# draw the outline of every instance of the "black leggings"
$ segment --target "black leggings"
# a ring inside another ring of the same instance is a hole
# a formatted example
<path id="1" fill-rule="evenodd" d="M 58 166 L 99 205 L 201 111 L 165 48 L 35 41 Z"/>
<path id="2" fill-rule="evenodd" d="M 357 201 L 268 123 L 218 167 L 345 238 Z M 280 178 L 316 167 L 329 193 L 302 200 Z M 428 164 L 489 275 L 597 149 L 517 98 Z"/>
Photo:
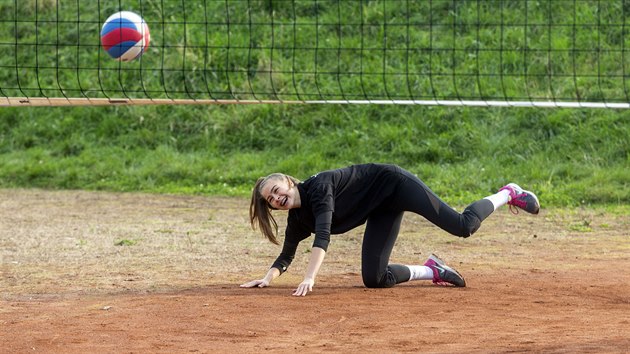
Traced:
<path id="1" fill-rule="evenodd" d="M 368 217 L 362 245 L 362 274 L 364 285 L 370 288 L 386 288 L 409 280 L 410 274 L 408 267 L 396 264 L 389 264 L 390 255 L 398 235 L 404 211 L 413 212 L 422 216 L 440 228 L 456 236 L 467 237 L 473 234 L 479 228 L 482 221 L 494 211 L 492 203 L 488 200 L 482 199 L 471 204 L 461 213 L 456 211 L 438 197 L 418 178 L 405 170 L 401 170 L 401 181 L 395 193 L 387 203 Z"/>

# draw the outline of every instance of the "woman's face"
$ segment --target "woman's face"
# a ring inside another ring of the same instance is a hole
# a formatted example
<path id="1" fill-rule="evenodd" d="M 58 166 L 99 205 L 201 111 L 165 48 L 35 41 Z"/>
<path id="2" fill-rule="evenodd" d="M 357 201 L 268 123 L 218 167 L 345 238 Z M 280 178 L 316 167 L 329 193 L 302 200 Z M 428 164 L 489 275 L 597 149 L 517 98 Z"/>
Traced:
<path id="1" fill-rule="evenodd" d="M 261 195 L 269 204 L 272 208 L 280 210 L 287 210 L 299 207 L 299 196 L 298 191 L 294 184 L 287 177 L 280 177 L 278 178 L 271 178 L 261 186 Z"/>

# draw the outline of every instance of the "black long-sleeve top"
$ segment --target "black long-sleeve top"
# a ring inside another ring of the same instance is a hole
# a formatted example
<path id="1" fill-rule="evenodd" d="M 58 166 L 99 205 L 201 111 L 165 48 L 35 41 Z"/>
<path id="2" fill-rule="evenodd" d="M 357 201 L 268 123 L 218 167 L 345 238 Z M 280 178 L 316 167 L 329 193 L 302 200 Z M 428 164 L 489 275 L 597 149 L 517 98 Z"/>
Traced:
<path id="1" fill-rule="evenodd" d="M 289 210 L 284 242 L 282 250 L 272 266 L 279 269 L 282 274 L 291 263 L 295 255 L 299 243 L 315 232 L 313 246 L 327 250 L 331 234 L 341 234 L 365 223 L 369 215 L 380 207 L 385 207 L 402 177 L 401 168 L 395 165 L 375 164 L 362 164 L 321 172 L 296 185 L 300 195 L 301 207 Z"/>

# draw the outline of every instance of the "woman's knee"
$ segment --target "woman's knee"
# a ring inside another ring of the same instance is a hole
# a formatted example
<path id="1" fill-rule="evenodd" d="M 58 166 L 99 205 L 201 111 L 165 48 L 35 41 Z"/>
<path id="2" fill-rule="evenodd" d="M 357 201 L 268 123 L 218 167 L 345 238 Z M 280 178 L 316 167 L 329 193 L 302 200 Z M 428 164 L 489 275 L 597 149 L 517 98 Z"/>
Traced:
<path id="1" fill-rule="evenodd" d="M 362 276 L 363 284 L 368 288 L 381 288 L 385 287 L 386 279 L 386 271 L 381 270 L 374 266 L 367 266 L 362 267 Z"/>
<path id="2" fill-rule="evenodd" d="M 384 288 L 388 287 L 384 284 L 384 282 L 379 281 L 373 277 L 365 276 L 364 274 L 363 279 L 363 283 L 365 287 L 370 288 Z"/>
<path id="3" fill-rule="evenodd" d="M 469 237 L 477 231 L 479 227 L 479 225 L 464 224 L 464 225 L 457 230 L 454 234 L 456 236 L 464 238 L 468 238 Z"/>
<path id="4" fill-rule="evenodd" d="M 369 272 L 363 271 L 362 276 L 363 284 L 368 288 L 388 288 L 393 286 L 398 282 L 395 277 L 389 269 L 385 272 Z"/>
<path id="5" fill-rule="evenodd" d="M 460 234 L 458 236 L 465 238 L 469 237 L 473 234 L 480 228 L 481 224 L 481 220 L 473 213 L 468 212 L 464 212 L 462 216 L 462 225 Z"/>

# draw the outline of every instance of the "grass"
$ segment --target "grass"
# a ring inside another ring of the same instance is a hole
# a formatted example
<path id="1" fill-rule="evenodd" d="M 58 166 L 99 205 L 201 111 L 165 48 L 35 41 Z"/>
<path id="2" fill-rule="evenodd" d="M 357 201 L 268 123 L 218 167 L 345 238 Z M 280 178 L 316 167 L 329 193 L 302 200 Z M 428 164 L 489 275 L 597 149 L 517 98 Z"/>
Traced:
<path id="1" fill-rule="evenodd" d="M 547 205 L 563 206 L 591 204 L 624 204 L 628 202 L 628 125 L 625 111 L 571 110 L 488 109 L 348 106 L 257 106 L 246 109 L 231 106 L 206 109 L 199 107 L 163 107 L 162 113 L 141 122 L 135 117 L 148 115 L 153 108 L 144 107 L 85 109 L 92 112 L 105 113 L 102 118 L 87 117 L 66 122 L 65 113 L 74 109 L 5 109 L 0 114 L 4 123 L 15 113 L 42 112 L 27 119 L 21 119 L 3 130 L 0 181 L 3 187 L 26 187 L 207 194 L 245 196 L 257 177 L 276 171 L 283 171 L 302 179 L 319 170 L 372 161 L 396 163 L 416 173 L 440 194 L 454 203 L 462 203 L 489 193 L 509 181 L 515 181 L 537 191 Z M 187 115 L 179 111 L 200 113 Z"/>
<path id="2" fill-rule="evenodd" d="M 139 242 L 136 240 L 122 239 L 120 240 L 115 242 L 114 245 L 117 246 L 132 246 L 137 244 Z"/>
<path id="3" fill-rule="evenodd" d="M 430 2 L 367 2 L 305 1 L 291 2 L 249 1 L 228 2 L 232 35 L 226 37 L 225 2 L 208 2 L 208 8 L 186 8 L 187 27 L 183 27 L 181 2 L 155 2 L 123 2 L 124 9 L 140 9 L 151 25 L 154 42 L 141 61 L 126 64 L 123 71 L 96 46 L 101 20 L 116 9 L 93 2 L 67 3 L 58 11 L 53 1 L 27 2 L 0 5 L 0 13 L 7 20 L 0 24 L 0 45 L 7 54 L 0 58 L 0 86 L 4 95 L 60 95 L 59 86 L 73 96 L 80 85 L 88 96 L 119 95 L 121 87 L 131 94 L 143 95 L 136 83 L 158 92 L 151 97 L 185 97 L 188 90 L 197 98 L 207 97 L 208 84 L 214 98 L 360 98 L 366 92 L 370 97 L 461 98 L 525 97 L 612 100 L 625 95 L 625 81 L 613 79 L 623 73 L 625 62 L 617 55 L 622 45 L 619 26 L 601 25 L 596 32 L 589 24 L 623 23 L 619 2 L 600 2 L 598 12 L 590 2 L 526 2 L 481 2 Z M 246 196 L 256 178 L 278 170 L 303 179 L 320 170 L 371 161 L 396 163 L 420 175 L 441 197 L 457 205 L 485 196 L 511 180 L 536 191 L 545 206 L 624 205 L 630 202 L 630 115 L 624 110 L 312 105 L 241 105 L 201 107 L 197 106 L 66 108 L 3 108 L 0 112 L 0 187 L 75 189 Z M 530 27 L 506 26 L 497 34 L 497 16 L 506 23 L 516 23 L 527 15 Z M 418 49 L 431 44 L 436 51 L 405 50 L 407 37 Z M 456 57 L 440 55 L 440 48 L 461 48 Z M 276 26 L 256 25 L 268 20 L 272 12 Z M 361 20 L 365 27 L 330 25 L 354 23 Z M 198 27 L 195 23 L 215 23 L 212 28 Z M 99 65 L 101 71 L 75 69 Z M 387 51 L 373 49 L 382 47 L 387 33 Z M 162 65 L 179 71 L 154 70 Z M 38 65 L 38 75 L 27 67 Z M 430 13 L 434 26 L 427 27 Z M 76 24 L 77 12 L 84 21 Z M 300 25 L 294 34 L 291 23 Z M 410 73 L 403 78 L 393 74 Z"/>

